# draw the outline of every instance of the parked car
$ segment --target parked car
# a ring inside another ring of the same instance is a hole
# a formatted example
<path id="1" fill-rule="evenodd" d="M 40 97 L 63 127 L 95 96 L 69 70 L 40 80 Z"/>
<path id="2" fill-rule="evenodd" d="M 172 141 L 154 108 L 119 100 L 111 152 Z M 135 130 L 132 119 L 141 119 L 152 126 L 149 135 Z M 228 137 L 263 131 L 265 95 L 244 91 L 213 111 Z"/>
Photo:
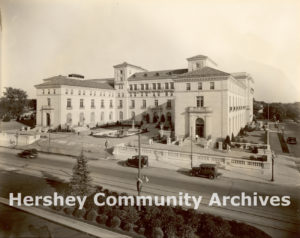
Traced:
<path id="1" fill-rule="evenodd" d="M 297 144 L 297 141 L 295 137 L 288 137 L 287 139 L 287 143 L 290 144 Z"/>
<path id="2" fill-rule="evenodd" d="M 18 154 L 19 157 L 24 158 L 36 158 L 38 155 L 38 153 L 36 149 L 27 149 L 29 150 L 25 150 L 19 153 Z"/>
<path id="3" fill-rule="evenodd" d="M 134 167 L 138 168 L 139 166 L 139 156 L 137 155 L 135 156 L 131 157 L 133 158 L 128 158 L 128 159 L 126 163 L 127 166 Z M 148 156 L 142 155 L 141 155 L 141 168 L 143 168 L 145 166 L 149 167 Z"/>
<path id="4" fill-rule="evenodd" d="M 210 179 L 214 179 L 221 175 L 222 174 L 218 173 L 217 165 L 215 164 L 202 164 L 198 167 L 193 167 L 191 171 L 190 170 L 190 174 L 191 176 L 202 177 L 206 177 Z"/>

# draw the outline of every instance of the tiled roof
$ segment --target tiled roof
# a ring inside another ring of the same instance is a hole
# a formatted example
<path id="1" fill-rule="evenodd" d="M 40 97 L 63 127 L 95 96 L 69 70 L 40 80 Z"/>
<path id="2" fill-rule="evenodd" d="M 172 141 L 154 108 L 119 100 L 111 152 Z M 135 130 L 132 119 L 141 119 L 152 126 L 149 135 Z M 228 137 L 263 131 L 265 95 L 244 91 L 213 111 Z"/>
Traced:
<path id="1" fill-rule="evenodd" d="M 107 89 L 113 89 L 113 87 L 107 83 L 103 83 L 95 82 L 89 80 L 79 79 L 81 80 L 75 79 L 73 79 L 65 76 L 59 75 L 60 76 L 55 76 L 44 80 L 45 82 L 41 84 L 35 85 L 36 88 L 53 87 L 63 85 L 71 86 L 84 87 L 92 88 Z"/>
<path id="2" fill-rule="evenodd" d="M 207 59 L 208 57 L 204 55 L 198 55 L 194 56 L 186 59 L 188 60 L 201 59 Z"/>
<path id="3" fill-rule="evenodd" d="M 113 66 L 115 68 L 124 67 L 129 66 L 144 70 L 144 71 L 148 71 L 146 69 L 142 68 L 142 67 L 127 63 L 128 62 L 123 62 L 123 63 Z"/>
<path id="4" fill-rule="evenodd" d="M 219 76 L 229 76 L 230 74 L 210 67 L 203 67 L 203 68 L 185 73 L 178 76 L 176 77 L 178 78 L 201 77 Z"/>
<path id="5" fill-rule="evenodd" d="M 177 76 L 178 75 L 188 72 L 188 69 L 177 69 L 173 70 L 168 70 L 152 71 L 142 72 L 136 73 L 129 77 L 128 80 L 129 81 L 147 80 L 164 79 L 169 78 L 173 78 Z"/>

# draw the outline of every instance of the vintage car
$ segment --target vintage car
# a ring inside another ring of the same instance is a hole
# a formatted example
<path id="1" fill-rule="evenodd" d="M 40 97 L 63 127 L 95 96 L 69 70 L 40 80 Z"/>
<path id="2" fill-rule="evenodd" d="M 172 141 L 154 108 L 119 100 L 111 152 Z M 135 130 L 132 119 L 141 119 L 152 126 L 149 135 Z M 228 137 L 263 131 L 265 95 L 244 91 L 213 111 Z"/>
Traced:
<path id="1" fill-rule="evenodd" d="M 27 149 L 29 150 L 25 150 L 19 153 L 18 154 L 19 157 L 24 158 L 28 158 L 26 159 L 31 158 L 36 158 L 38 155 L 38 153 L 36 149 Z"/>
<path id="2" fill-rule="evenodd" d="M 128 158 L 126 164 L 127 166 L 134 167 L 138 168 L 139 166 L 139 160 L 138 155 L 134 156 L 132 158 Z M 141 156 L 141 168 L 143 168 L 145 166 L 149 166 L 148 160 L 148 156 L 142 155 Z"/>
<path id="3" fill-rule="evenodd" d="M 288 137 L 287 139 L 287 143 L 290 144 L 297 144 L 297 141 L 295 137 Z"/>
<path id="4" fill-rule="evenodd" d="M 214 179 L 220 176 L 222 174 L 218 173 L 217 165 L 215 164 L 202 164 L 198 167 L 193 167 L 190 172 L 191 177 L 192 176 L 201 177 L 206 177 L 210 179 Z"/>

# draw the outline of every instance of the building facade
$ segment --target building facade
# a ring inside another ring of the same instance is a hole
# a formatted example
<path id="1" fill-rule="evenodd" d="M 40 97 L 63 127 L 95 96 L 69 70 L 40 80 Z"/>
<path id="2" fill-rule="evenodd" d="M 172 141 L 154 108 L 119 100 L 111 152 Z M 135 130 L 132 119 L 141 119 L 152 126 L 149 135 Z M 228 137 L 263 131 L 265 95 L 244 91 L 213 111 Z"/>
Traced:
<path id="1" fill-rule="evenodd" d="M 93 126 L 119 121 L 130 120 L 143 121 L 149 123 L 157 123 L 162 122 L 174 130 L 175 136 L 179 138 L 194 137 L 218 139 L 232 134 L 236 135 L 242 127 L 253 120 L 253 105 L 254 81 L 248 73 L 227 73 L 217 69 L 217 64 L 206 56 L 198 55 L 187 59 L 189 67 L 182 69 L 151 71 L 125 62 L 114 66 L 114 78 L 88 80 L 78 75 L 60 76 L 44 79 L 43 83 L 35 86 L 37 90 L 37 126 L 48 127 L 56 127 Z"/>

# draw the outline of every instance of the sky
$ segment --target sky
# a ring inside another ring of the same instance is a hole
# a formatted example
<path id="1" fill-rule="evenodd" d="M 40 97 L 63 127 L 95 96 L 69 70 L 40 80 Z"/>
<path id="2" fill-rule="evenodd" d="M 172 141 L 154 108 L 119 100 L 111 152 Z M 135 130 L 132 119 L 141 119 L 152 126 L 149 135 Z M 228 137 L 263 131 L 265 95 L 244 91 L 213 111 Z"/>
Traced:
<path id="1" fill-rule="evenodd" d="M 14 0 L 0 0 L 0 6 L 2 18 L 2 44 L 1 49 L 2 65 L 1 76 L 4 87 L 17 87 L 27 91 L 29 97 L 34 98 L 36 93 L 34 85 L 41 83 L 44 78 L 72 73 L 82 74 L 87 78 L 100 78 L 113 77 L 113 66 L 125 61 L 150 70 L 157 70 L 187 68 L 186 58 L 199 54 L 206 55 L 218 64 L 219 69 L 229 73 L 246 71 L 251 74 L 255 82 L 255 99 L 270 102 L 291 102 L 300 101 L 300 1 L 295 0 L 159 0 Z"/>

